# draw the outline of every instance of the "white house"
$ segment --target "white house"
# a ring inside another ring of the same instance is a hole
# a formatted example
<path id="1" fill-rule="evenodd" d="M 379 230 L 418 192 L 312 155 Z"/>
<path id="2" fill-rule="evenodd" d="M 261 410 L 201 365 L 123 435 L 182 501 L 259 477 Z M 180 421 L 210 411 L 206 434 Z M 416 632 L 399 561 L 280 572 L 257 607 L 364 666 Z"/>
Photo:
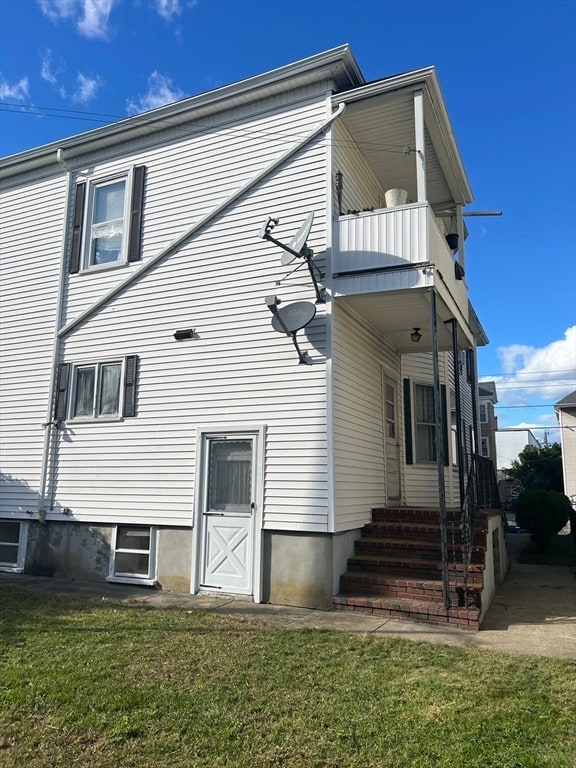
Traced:
<path id="1" fill-rule="evenodd" d="M 531 446 L 538 447 L 540 444 L 530 429 L 508 429 L 504 428 L 496 431 L 495 435 L 496 441 L 497 465 L 497 470 L 505 470 L 511 467 L 512 461 L 517 460 L 519 455 L 526 447 Z"/>
<path id="2" fill-rule="evenodd" d="M 2 498 L 0 510 L 0 568 L 52 575 L 136 583 L 180 591 L 240 593 L 259 601 L 326 607 L 340 591 L 358 540 L 374 509 L 407 510 L 424 535 L 427 514 L 446 532 L 452 518 L 474 519 L 470 480 L 478 451 L 476 346 L 488 342 L 469 301 L 465 269 L 463 208 L 473 199 L 433 67 L 366 83 L 348 46 L 342 46 L 288 66 L 57 142 L 5 158 L 0 162 L 2 235 Z M 471 590 L 481 591 L 469 573 L 492 569 L 492 534 L 483 566 L 458 566 L 444 543 L 440 560 L 444 600 L 438 621 L 456 620 Z M 487 606 L 476 599 L 473 627 Z M 444 236 L 459 234 L 459 247 Z M 347 583 L 349 595 L 363 592 Z"/>
<path id="3" fill-rule="evenodd" d="M 576 389 L 557 402 L 554 406 L 559 423 L 562 453 L 564 492 L 569 497 L 573 507 L 576 511 Z"/>

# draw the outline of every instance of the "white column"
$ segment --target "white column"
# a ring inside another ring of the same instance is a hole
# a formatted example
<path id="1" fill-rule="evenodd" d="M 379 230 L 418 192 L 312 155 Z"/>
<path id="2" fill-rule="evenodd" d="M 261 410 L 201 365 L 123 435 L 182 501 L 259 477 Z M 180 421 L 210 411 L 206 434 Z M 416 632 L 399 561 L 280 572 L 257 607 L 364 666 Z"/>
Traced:
<path id="1" fill-rule="evenodd" d="M 416 156 L 417 190 L 417 198 L 419 203 L 427 201 L 426 179 L 425 156 L 424 152 L 425 146 L 424 117 L 424 95 L 422 90 L 416 90 L 413 95 L 414 99 L 415 142 Z"/>

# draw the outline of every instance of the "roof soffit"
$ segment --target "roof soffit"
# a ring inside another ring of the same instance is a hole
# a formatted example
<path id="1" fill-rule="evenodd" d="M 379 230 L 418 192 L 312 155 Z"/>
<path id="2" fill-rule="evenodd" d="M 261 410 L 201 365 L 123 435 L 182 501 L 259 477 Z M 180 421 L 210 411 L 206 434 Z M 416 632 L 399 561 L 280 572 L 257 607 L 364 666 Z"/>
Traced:
<path id="1" fill-rule="evenodd" d="M 428 67 L 363 85 L 343 93 L 338 93 L 333 96 L 333 103 L 345 102 L 348 107 L 343 119 L 348 126 L 351 122 L 351 115 L 357 114 L 357 133 L 361 131 L 361 114 L 372 115 L 371 130 L 374 134 L 374 112 L 381 109 L 380 125 L 387 129 L 386 121 L 391 118 L 390 130 L 401 136 L 398 130 L 401 119 L 411 130 L 411 140 L 403 143 L 413 146 L 414 109 L 413 92 L 421 88 L 425 95 L 424 108 L 429 173 L 434 173 L 435 160 L 442 170 L 442 175 L 454 202 L 464 204 L 470 203 L 473 199 L 472 191 L 463 165 L 436 76 L 434 67 Z M 374 136 L 366 138 L 366 143 L 374 143 Z M 391 113 L 392 104 L 395 108 L 395 115 Z M 430 157 L 430 147 L 434 151 Z"/>

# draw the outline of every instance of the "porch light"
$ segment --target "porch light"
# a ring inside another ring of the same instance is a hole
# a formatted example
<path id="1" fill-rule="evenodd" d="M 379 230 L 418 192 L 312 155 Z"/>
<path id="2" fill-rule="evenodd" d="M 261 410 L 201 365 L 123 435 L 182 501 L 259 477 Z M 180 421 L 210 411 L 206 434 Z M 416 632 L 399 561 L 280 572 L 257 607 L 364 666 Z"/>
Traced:
<path id="1" fill-rule="evenodd" d="M 420 328 L 419 327 L 415 327 L 411 333 L 410 336 L 412 342 L 417 343 L 421 340 L 422 336 L 420 332 Z"/>

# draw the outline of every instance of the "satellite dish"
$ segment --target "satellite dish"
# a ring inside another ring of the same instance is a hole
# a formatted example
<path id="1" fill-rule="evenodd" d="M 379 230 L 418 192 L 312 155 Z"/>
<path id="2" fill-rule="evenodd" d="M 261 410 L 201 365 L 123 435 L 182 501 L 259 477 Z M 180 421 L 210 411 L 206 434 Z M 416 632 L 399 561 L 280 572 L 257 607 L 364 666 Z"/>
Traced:
<path id="1" fill-rule="evenodd" d="M 289 247 L 292 252 L 284 251 L 281 256 L 281 264 L 284 266 L 291 264 L 296 258 L 296 254 L 300 254 L 306 244 L 307 239 L 310 232 L 313 221 L 314 213 L 310 212 L 296 234 L 289 243 Z"/>
<path id="2" fill-rule="evenodd" d="M 304 301 L 290 303 L 284 307 L 277 310 L 272 319 L 272 327 L 278 332 L 290 334 L 294 334 L 299 330 L 305 327 L 314 319 L 316 312 L 316 307 L 313 303 Z"/>
<path id="3" fill-rule="evenodd" d="M 308 365 L 312 364 L 307 352 L 300 349 L 296 336 L 298 331 L 308 325 L 316 315 L 316 306 L 309 302 L 302 301 L 298 302 L 294 302 L 280 309 L 278 307 L 280 300 L 277 296 L 267 296 L 265 300 L 268 307 L 273 314 L 272 323 L 273 329 L 280 333 L 284 333 L 291 336 L 294 345 L 299 357 L 299 363 Z"/>
<path id="4" fill-rule="evenodd" d="M 298 257 L 303 258 L 307 265 L 314 287 L 317 299 L 317 303 L 325 303 L 324 290 L 319 286 L 318 281 L 323 279 L 323 275 L 313 262 L 314 253 L 306 244 L 307 239 L 311 229 L 314 213 L 310 212 L 299 229 L 288 245 L 281 242 L 272 236 L 271 232 L 279 221 L 279 219 L 269 217 L 260 230 L 260 237 L 273 243 L 280 247 L 283 251 L 281 258 L 281 263 L 284 267 L 290 264 Z M 315 269 L 318 274 L 315 274 Z"/>

